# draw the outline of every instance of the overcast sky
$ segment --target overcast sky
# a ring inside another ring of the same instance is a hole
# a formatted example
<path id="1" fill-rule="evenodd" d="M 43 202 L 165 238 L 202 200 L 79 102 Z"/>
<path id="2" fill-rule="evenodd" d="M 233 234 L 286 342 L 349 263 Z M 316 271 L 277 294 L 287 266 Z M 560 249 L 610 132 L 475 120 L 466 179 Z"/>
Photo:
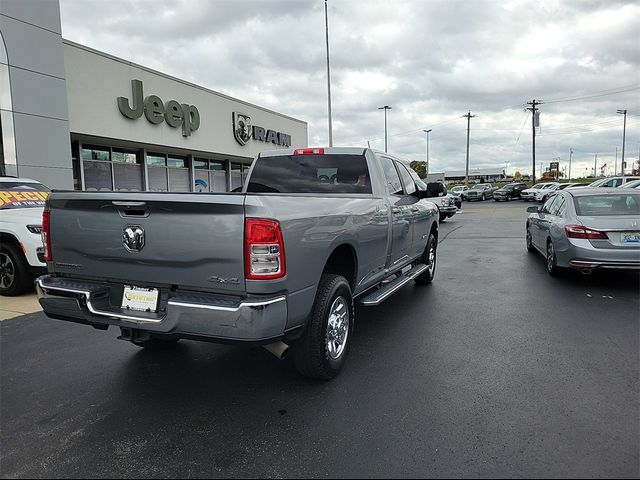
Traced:
<path id="1" fill-rule="evenodd" d="M 431 171 L 464 169 L 467 119 L 461 116 L 471 110 L 470 167 L 492 167 L 531 172 L 531 115 L 523 109 L 527 101 L 541 98 L 541 126 L 536 137 L 536 166 L 546 166 L 557 157 L 567 169 L 570 147 L 573 151 L 572 177 L 592 172 L 595 155 L 612 175 L 617 146 L 621 157 L 623 118 L 615 110 L 627 108 L 626 158 L 638 160 L 640 144 L 640 4 L 636 1 L 595 0 L 551 1 L 381 1 L 329 0 L 329 23 L 334 145 L 384 147 L 384 114 L 378 107 L 388 104 L 388 152 L 409 160 L 425 160 L 425 129 L 433 129 L 429 136 Z M 309 146 L 328 146 L 324 1 L 98 0 L 60 0 L 63 36 L 67 39 L 309 122 Z"/>

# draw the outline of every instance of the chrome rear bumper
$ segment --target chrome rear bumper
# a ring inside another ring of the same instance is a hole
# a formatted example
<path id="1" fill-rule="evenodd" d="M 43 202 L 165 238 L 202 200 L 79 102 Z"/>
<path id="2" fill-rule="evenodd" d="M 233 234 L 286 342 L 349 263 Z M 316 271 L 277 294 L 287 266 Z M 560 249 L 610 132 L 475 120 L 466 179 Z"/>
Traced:
<path id="1" fill-rule="evenodd" d="M 599 261 L 577 260 L 571 260 L 569 263 L 570 266 L 574 268 L 585 269 L 615 269 L 636 270 L 640 270 L 640 262 L 609 262 Z"/>
<path id="2" fill-rule="evenodd" d="M 258 342 L 271 340 L 283 336 L 287 320 L 287 298 L 283 295 L 265 298 L 249 298 L 231 297 L 194 292 L 162 292 L 158 313 L 134 312 L 113 305 L 113 300 L 118 294 L 110 291 L 118 286 L 90 282 L 70 280 L 45 274 L 36 280 L 36 290 L 39 301 L 46 315 L 53 318 L 102 327 L 110 325 L 172 336 L 213 340 Z"/>

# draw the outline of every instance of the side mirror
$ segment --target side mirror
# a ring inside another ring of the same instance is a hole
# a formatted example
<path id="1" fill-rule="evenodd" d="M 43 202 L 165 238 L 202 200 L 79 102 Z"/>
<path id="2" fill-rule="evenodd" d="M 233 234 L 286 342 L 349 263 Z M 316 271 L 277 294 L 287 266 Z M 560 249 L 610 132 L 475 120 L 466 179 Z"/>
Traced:
<path id="1" fill-rule="evenodd" d="M 531 206 L 527 208 L 527 212 L 530 213 L 539 213 L 540 211 L 540 207 L 536 206 Z"/>
<path id="2" fill-rule="evenodd" d="M 427 190 L 426 194 L 427 198 L 436 197 L 440 196 L 443 194 L 444 190 L 444 186 L 442 183 L 436 182 L 432 182 L 427 184 Z"/>

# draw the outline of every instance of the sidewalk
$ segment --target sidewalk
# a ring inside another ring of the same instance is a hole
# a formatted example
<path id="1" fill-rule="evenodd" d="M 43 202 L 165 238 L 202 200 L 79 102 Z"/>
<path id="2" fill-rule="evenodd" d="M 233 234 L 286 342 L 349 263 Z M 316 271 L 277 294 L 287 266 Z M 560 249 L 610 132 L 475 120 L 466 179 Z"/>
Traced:
<path id="1" fill-rule="evenodd" d="M 41 307 L 37 300 L 35 293 L 30 293 L 14 297 L 0 296 L 0 321 L 5 320 L 26 314 L 41 311 Z"/>

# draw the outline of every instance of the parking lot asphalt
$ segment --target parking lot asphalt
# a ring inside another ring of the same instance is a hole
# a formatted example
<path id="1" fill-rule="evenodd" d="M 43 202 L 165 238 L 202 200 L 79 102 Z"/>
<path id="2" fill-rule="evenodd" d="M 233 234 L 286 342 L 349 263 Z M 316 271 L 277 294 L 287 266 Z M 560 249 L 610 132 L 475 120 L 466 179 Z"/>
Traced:
<path id="1" fill-rule="evenodd" d="M 174 352 L 151 353 L 115 339 L 117 331 L 102 332 L 83 326 L 48 319 L 40 312 L 1 322 L 0 382 L 1 477 L 505 477 L 639 477 L 639 283 L 637 274 L 568 275 L 554 279 L 547 274 L 542 256 L 527 253 L 524 246 L 525 203 L 485 203 L 464 204 L 462 212 L 441 225 L 436 278 L 430 287 L 407 286 L 379 307 L 358 309 L 352 348 L 345 370 L 333 382 L 321 383 L 301 378 L 287 361 L 279 361 L 261 348 L 237 347 L 183 341 Z"/>

